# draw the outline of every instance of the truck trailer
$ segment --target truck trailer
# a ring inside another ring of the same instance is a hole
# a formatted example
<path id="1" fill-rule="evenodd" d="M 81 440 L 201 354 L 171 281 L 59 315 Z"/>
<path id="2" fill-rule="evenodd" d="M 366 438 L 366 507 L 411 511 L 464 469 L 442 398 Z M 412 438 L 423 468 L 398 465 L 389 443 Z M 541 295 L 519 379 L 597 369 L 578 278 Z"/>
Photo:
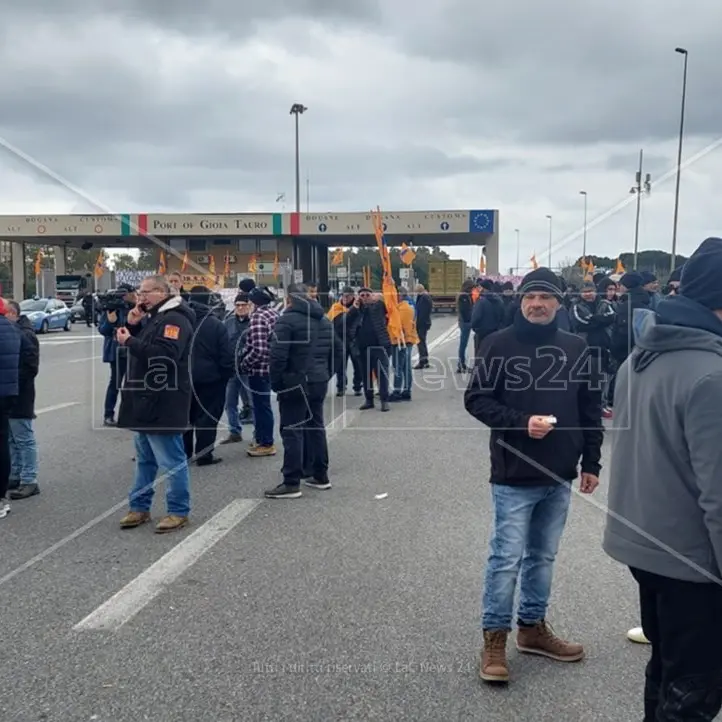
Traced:
<path id="1" fill-rule="evenodd" d="M 434 303 L 434 311 L 456 312 L 458 294 L 460 293 L 462 285 L 467 277 L 467 266 L 466 261 L 459 259 L 440 261 L 429 261 L 428 268 L 428 291 Z"/>

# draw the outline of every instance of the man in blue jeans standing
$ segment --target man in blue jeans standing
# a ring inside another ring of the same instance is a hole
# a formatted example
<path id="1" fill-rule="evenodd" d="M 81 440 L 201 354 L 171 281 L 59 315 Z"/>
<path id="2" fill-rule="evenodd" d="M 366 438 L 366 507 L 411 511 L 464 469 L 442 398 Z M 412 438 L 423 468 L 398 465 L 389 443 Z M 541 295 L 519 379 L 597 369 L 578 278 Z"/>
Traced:
<path id="1" fill-rule="evenodd" d="M 135 528 L 149 521 L 156 475 L 160 468 L 165 472 L 167 514 L 156 526 L 156 533 L 172 532 L 187 525 L 190 508 L 189 471 L 183 436 L 188 427 L 192 392 L 189 371 L 189 357 L 193 336 L 195 316 L 192 310 L 180 296 L 172 295 L 171 289 L 163 275 L 143 279 L 138 294 L 140 303 L 128 313 L 127 325 L 116 329 L 116 341 L 128 350 L 128 370 L 122 391 L 118 426 L 135 431 L 136 468 L 135 483 L 129 499 L 129 511 L 120 521 L 121 528 Z"/>
<path id="2" fill-rule="evenodd" d="M 11 456 L 10 493 L 10 500 L 23 500 L 39 494 L 39 487 L 37 482 L 38 466 L 37 446 L 34 428 L 35 410 L 35 380 L 39 370 L 39 345 L 37 337 L 29 320 L 21 313 L 19 303 L 8 300 L 6 318 L 15 324 L 16 329 L 20 332 L 21 341 L 19 365 L 19 387 L 9 415 L 9 431 Z"/>
<path id="3" fill-rule="evenodd" d="M 243 356 L 244 346 L 250 323 L 251 304 L 248 293 L 242 291 L 237 294 L 234 303 L 234 311 L 225 319 L 224 323 L 228 332 L 230 346 L 233 354 L 235 371 L 232 377 L 228 380 L 226 388 L 225 407 L 229 429 L 229 435 L 220 443 L 227 444 L 242 442 L 242 424 L 252 422 L 253 418 L 247 377 L 240 375 L 239 363 Z M 239 415 L 239 396 L 242 403 L 242 410 Z"/>
<path id="4" fill-rule="evenodd" d="M 249 294 L 249 299 L 254 308 L 251 314 L 241 365 L 241 374 L 247 376 L 252 400 L 255 429 L 255 440 L 246 453 L 252 457 L 261 457 L 272 456 L 276 454 L 274 442 L 274 417 L 271 402 L 270 363 L 270 350 L 272 337 L 279 314 L 271 305 L 275 298 L 267 288 L 254 287 Z"/>
<path id="5" fill-rule="evenodd" d="M 550 269 L 540 268 L 526 275 L 520 286 L 521 308 L 512 325 L 483 339 L 465 398 L 466 411 L 490 428 L 491 486 L 494 515 L 494 525 L 484 583 L 482 624 L 484 643 L 480 667 L 480 679 L 489 682 L 506 682 L 510 679 L 505 647 L 513 620 L 515 589 L 520 586 L 516 647 L 521 652 L 540 655 L 562 662 L 575 662 L 584 658 L 583 646 L 557 637 L 545 620 L 552 583 L 553 566 L 567 517 L 573 480 L 578 476 L 581 460 L 581 493 L 591 493 L 597 488 L 603 437 L 601 418 L 602 373 L 590 365 L 594 360 L 584 340 L 557 328 L 556 315 L 563 297 L 559 280 Z"/>

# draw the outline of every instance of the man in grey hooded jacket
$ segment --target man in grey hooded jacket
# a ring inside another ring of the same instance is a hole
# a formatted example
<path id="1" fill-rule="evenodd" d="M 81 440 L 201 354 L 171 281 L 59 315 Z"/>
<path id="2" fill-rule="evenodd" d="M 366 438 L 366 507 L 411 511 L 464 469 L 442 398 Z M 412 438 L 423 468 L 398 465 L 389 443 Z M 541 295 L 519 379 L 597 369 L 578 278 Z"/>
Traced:
<path id="1" fill-rule="evenodd" d="M 646 673 L 644 722 L 693 719 L 713 720 L 722 707 L 722 580 L 722 442 L 720 424 L 722 405 L 722 238 L 705 239 L 683 268 L 679 295 L 662 299 L 655 311 L 636 311 L 636 348 L 618 371 L 612 453 L 604 549 L 610 556 L 629 567 L 639 587 L 642 627 L 653 649 Z"/>

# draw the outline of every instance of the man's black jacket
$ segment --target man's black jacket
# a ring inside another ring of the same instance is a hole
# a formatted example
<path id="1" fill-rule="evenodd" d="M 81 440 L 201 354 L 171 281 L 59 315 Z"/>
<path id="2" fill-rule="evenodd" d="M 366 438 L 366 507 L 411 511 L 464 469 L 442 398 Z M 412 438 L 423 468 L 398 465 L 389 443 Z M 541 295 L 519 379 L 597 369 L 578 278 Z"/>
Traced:
<path id="1" fill-rule="evenodd" d="M 270 352 L 270 377 L 271 387 L 279 396 L 279 401 L 306 391 L 308 384 L 327 384 L 338 368 L 343 366 L 343 346 L 335 336 L 332 324 L 326 317 L 323 309 L 317 301 L 292 295 L 290 305 L 281 313 L 274 328 Z"/>
<path id="2" fill-rule="evenodd" d="M 19 390 L 18 395 L 14 400 L 11 407 L 9 417 L 17 419 L 31 419 L 35 418 L 34 410 L 36 393 L 35 386 L 35 379 L 39 370 L 39 342 L 31 324 L 25 316 L 21 314 L 16 323 L 16 330 L 21 334 L 21 340 L 19 362 Z"/>
<path id="3" fill-rule="evenodd" d="M 231 344 L 227 327 L 217 316 L 211 308 L 192 300 L 189 304 L 195 315 L 194 331 L 189 364 L 191 376 L 194 385 L 201 385 L 219 383 L 224 383 L 233 375 L 235 367 Z"/>
<path id="4" fill-rule="evenodd" d="M 516 486 L 553 485 L 560 480 L 571 481 L 577 477 L 579 463 L 583 472 L 599 474 L 603 432 L 601 420 L 601 378 L 589 360 L 587 344 L 580 337 L 558 329 L 554 324 L 546 327 L 531 324 L 518 313 L 513 325 L 488 336 L 482 342 L 465 399 L 466 410 L 490 429 L 491 483 Z M 535 415 L 556 416 L 557 422 L 553 430 L 543 439 L 531 439 L 527 430 L 530 417 Z"/>
<path id="5" fill-rule="evenodd" d="M 151 310 L 142 323 L 127 326 L 132 335 L 125 344 L 128 349 L 128 370 L 121 394 L 121 404 L 118 419 L 119 427 L 152 434 L 175 434 L 184 432 L 188 428 L 192 391 L 189 367 L 189 361 L 195 321 L 195 314 L 180 296 L 170 296 Z"/>

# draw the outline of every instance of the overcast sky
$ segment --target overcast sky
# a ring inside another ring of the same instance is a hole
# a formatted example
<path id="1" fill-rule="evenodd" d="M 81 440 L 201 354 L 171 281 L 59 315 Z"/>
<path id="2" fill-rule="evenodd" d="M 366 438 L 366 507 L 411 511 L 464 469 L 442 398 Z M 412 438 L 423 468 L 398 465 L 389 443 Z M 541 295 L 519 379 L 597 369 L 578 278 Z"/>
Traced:
<path id="1" fill-rule="evenodd" d="M 583 219 L 582 189 L 587 190 L 590 222 L 629 198 L 641 146 L 645 149 L 645 170 L 660 182 L 643 204 L 639 247 L 670 250 L 683 59 L 673 48 L 684 45 L 690 53 L 684 158 L 700 153 L 721 135 L 719 48 L 722 7 L 718 0 L 623 1 L 511 0 L 499 4 L 464 0 L 352 0 L 174 0 L 0 0 L 3 22 L 0 31 L 0 137 L 69 181 L 109 211 L 292 211 L 294 202 L 294 138 L 290 104 L 300 101 L 310 109 L 301 119 L 303 211 L 306 207 L 305 176 L 310 176 L 310 211 L 364 211 L 378 204 L 385 210 L 499 209 L 503 267 L 516 264 L 515 228 L 520 228 L 522 266 L 534 250 L 541 263 L 547 261 L 548 214 L 553 215 L 554 261 L 581 254 L 582 237 L 564 245 L 562 239 L 581 230 Z M 722 146 L 704 154 L 682 173 L 678 252 L 688 254 L 707 235 L 721 235 L 719 193 Z M 0 153 L 0 213 L 87 212 L 98 209 L 8 151 Z M 613 256 L 633 248 L 634 202 L 588 229 L 588 251 Z M 285 209 L 275 198 L 285 191 Z"/>

